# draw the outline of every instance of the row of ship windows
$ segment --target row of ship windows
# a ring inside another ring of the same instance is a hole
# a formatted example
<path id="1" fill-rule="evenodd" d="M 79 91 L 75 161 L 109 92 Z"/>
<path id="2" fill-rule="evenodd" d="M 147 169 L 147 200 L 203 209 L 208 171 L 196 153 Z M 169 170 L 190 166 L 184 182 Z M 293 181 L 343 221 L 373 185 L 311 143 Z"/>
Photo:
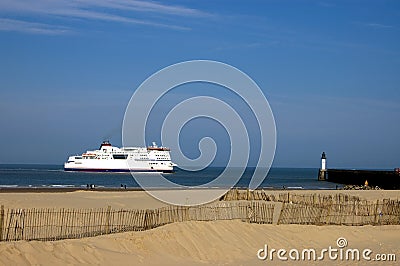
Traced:
<path id="1" fill-rule="evenodd" d="M 86 157 L 86 156 L 82 157 L 78 156 L 74 158 L 76 159 L 107 159 L 110 157 L 108 156 L 99 155 L 97 156 L 90 156 Z M 112 158 L 115 159 L 127 159 L 128 157 L 128 155 L 124 154 L 116 154 L 112 155 Z"/>
<path id="2" fill-rule="evenodd" d="M 76 156 L 75 159 L 90 159 L 101 158 L 105 159 L 110 157 L 107 155 L 99 155 L 97 156 L 92 156 L 86 157 Z M 115 159 L 127 159 L 128 157 L 128 155 L 124 154 L 114 154 L 113 157 Z M 156 155 L 156 158 L 159 159 L 168 159 L 168 156 L 164 155 Z M 148 156 L 144 156 L 142 155 L 141 154 L 140 159 L 148 159 Z"/>

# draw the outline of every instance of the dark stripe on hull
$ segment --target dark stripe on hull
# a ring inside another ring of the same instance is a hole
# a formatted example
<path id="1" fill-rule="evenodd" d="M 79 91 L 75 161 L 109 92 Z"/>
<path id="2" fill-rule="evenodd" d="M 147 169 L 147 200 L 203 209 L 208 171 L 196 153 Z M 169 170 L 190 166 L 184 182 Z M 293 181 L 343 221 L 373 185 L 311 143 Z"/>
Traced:
<path id="1" fill-rule="evenodd" d="M 120 169 L 92 169 L 74 168 L 64 168 L 64 171 L 73 172 L 115 172 L 123 172 L 128 173 L 128 172 L 147 173 L 155 172 L 162 173 L 172 173 L 175 171 L 173 170 L 138 170 Z"/>

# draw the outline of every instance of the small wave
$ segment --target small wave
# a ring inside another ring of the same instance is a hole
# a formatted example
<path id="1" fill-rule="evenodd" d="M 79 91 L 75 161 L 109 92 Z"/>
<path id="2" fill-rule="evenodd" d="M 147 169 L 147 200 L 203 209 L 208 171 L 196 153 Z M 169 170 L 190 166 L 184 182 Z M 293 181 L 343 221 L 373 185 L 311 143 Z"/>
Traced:
<path id="1" fill-rule="evenodd" d="M 8 167 L 2 168 L 0 165 L 0 171 L 30 171 L 37 172 L 35 171 L 50 172 L 62 172 L 65 170 L 62 168 L 55 169 L 41 168 L 28 168 L 20 167 L 12 168 Z"/>
<path id="2" fill-rule="evenodd" d="M 18 185 L 0 185 L 0 188 L 13 188 L 18 187 Z"/>
<path id="3" fill-rule="evenodd" d="M 50 187 L 69 187 L 67 188 L 72 187 L 76 187 L 73 185 L 58 185 L 54 184 L 49 186 Z"/>

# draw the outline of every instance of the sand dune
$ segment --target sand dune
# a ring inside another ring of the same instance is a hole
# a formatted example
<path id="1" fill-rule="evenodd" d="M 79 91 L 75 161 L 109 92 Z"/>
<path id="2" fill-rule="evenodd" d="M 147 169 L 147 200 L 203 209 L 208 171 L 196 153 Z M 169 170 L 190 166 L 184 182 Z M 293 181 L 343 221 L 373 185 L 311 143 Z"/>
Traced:
<path id="1" fill-rule="evenodd" d="M 188 222 L 172 224 L 144 232 L 133 232 L 95 237 L 76 240 L 66 240 L 51 242 L 26 241 L 2 243 L 0 247 L 0 264 L 5 265 L 17 264 L 22 265 L 57 265 L 68 264 L 135 265 L 247 265 L 286 264 L 275 257 L 273 261 L 268 260 L 262 261 L 257 258 L 257 251 L 266 244 L 271 248 L 279 249 L 284 248 L 288 250 L 295 248 L 299 250 L 306 248 L 313 248 L 320 250 L 329 246 L 336 247 L 336 238 L 343 237 L 347 238 L 349 248 L 370 249 L 375 253 L 394 253 L 400 256 L 400 247 L 399 226 L 370 226 L 358 227 L 279 225 L 268 225 L 250 224 L 238 221 L 216 221 L 214 222 Z M 326 257 L 323 263 L 349 265 L 349 261 L 332 261 Z M 312 264 L 321 265 L 322 261 L 301 261 L 295 263 L 300 265 Z M 396 265 L 392 262 L 379 262 L 380 265 Z M 359 261 L 360 266 L 368 263 L 374 266 L 373 262 Z"/>

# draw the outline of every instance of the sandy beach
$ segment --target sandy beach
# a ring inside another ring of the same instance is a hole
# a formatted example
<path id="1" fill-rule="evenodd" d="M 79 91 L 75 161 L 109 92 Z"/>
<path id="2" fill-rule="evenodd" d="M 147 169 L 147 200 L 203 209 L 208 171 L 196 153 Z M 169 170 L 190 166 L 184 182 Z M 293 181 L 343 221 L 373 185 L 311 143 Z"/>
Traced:
<path id="1" fill-rule="evenodd" d="M 109 206 L 116 208 L 151 209 L 168 205 L 152 197 L 144 191 L 129 191 L 121 190 L 111 191 L 81 190 L 69 192 L 59 192 L 63 190 L 55 190 L 55 192 L 47 193 L 42 190 L 38 193 L 31 189 L 26 192 L 19 190 L 18 194 L 4 190 L 0 194 L 0 204 L 8 208 L 99 208 Z M 275 195 L 283 193 L 298 194 L 302 195 L 307 194 L 311 194 L 332 195 L 342 193 L 353 196 L 357 196 L 363 199 L 374 201 L 378 199 L 400 199 L 400 191 L 396 190 L 306 190 L 266 190 L 266 194 Z"/>
<path id="2" fill-rule="evenodd" d="M 259 260 L 256 253 L 267 245 L 269 249 L 286 249 L 284 250 L 312 248 L 318 252 L 330 246 L 337 248 L 336 240 L 341 237 L 347 240 L 347 248 L 363 250 L 371 249 L 374 254 L 395 254 L 398 261 L 400 257 L 400 226 L 334 226 L 253 224 L 236 221 L 184 222 L 170 224 L 146 231 L 121 233 L 87 238 L 44 242 L 34 241 L 0 242 L 0 265 L 62 265 L 66 264 L 129 265 L 261 265 L 291 264 L 308 265 L 336 264 L 349 265 L 357 262 L 337 259 L 332 261 L 326 254 L 323 261 L 282 261 L 275 256 L 271 262 L 269 257 L 265 260 Z M 126 191 L 110 192 L 88 191 L 76 191 L 64 193 L 0 193 L 0 202 L 7 208 L 39 208 L 43 207 L 60 208 L 95 208 L 108 206 L 133 209 L 157 208 L 167 205 L 147 195 L 145 191 Z M 370 200 L 388 198 L 399 199 L 400 191 L 288 191 L 301 194 L 314 193 L 325 194 L 346 193 Z M 381 262 L 360 260 L 358 265 L 395 265 L 395 262 Z M 283 191 L 270 191 L 279 194 Z"/>

